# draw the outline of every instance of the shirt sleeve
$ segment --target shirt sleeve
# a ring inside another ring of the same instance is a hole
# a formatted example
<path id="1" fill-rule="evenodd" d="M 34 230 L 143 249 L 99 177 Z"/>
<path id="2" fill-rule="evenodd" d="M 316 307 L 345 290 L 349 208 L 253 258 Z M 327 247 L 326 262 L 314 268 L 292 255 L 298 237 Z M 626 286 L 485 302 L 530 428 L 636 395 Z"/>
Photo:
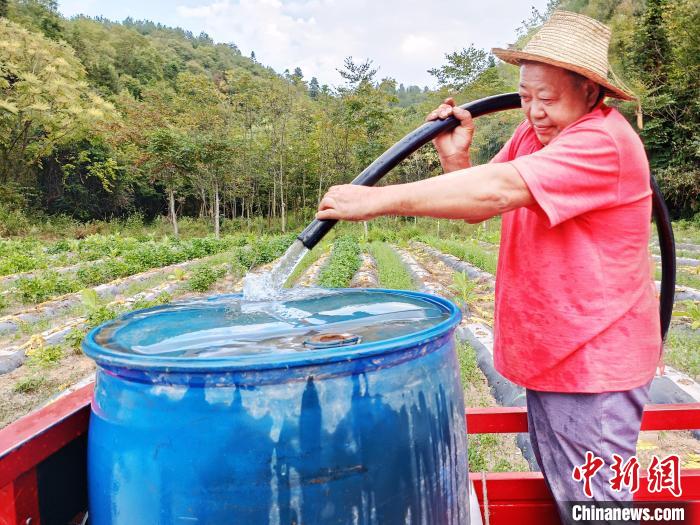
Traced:
<path id="1" fill-rule="evenodd" d="M 553 227 L 569 219 L 593 210 L 611 207 L 619 202 L 620 161 L 617 147 L 611 136 L 604 129 L 597 127 L 587 127 L 582 129 L 570 130 L 557 137 L 548 145 L 542 149 L 529 155 L 521 156 L 511 162 L 524 180 L 535 200 L 549 218 L 549 226 Z"/>

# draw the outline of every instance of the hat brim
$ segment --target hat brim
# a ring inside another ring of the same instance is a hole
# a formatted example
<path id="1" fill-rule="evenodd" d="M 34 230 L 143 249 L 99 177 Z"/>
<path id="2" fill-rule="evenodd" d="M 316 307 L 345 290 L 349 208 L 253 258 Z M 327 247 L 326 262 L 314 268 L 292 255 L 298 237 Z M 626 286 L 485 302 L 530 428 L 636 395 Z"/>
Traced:
<path id="1" fill-rule="evenodd" d="M 519 66 L 522 61 L 532 61 L 545 63 L 575 72 L 597 83 L 603 87 L 607 96 L 625 100 L 636 100 L 633 95 L 614 85 L 609 80 L 586 68 L 563 62 L 541 55 L 510 49 L 492 48 L 492 53 L 501 60 L 508 63 Z"/>

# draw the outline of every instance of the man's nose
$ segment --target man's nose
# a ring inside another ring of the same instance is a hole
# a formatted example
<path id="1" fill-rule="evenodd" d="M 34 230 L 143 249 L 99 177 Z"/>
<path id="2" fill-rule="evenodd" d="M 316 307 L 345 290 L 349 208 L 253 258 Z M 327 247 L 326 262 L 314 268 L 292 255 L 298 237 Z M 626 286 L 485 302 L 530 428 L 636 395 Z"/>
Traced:
<path id="1" fill-rule="evenodd" d="M 539 119 L 540 118 L 545 118 L 546 114 L 543 103 L 536 101 L 532 101 L 530 108 L 531 114 L 531 118 Z"/>

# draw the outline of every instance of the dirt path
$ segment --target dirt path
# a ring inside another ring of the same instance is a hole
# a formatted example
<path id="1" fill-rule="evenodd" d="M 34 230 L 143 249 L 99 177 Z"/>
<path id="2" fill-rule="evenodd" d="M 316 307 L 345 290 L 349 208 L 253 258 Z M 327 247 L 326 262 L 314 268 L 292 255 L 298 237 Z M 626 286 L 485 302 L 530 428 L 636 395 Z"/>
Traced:
<path id="1" fill-rule="evenodd" d="M 353 277 L 349 285 L 350 288 L 374 288 L 379 286 L 378 281 L 376 262 L 368 253 L 361 253 L 361 265 L 360 267 Z"/>
<path id="2" fill-rule="evenodd" d="M 321 270 L 328 260 L 331 255 L 327 253 L 320 256 L 297 280 L 294 285 L 296 286 L 309 287 L 315 286 Z"/>

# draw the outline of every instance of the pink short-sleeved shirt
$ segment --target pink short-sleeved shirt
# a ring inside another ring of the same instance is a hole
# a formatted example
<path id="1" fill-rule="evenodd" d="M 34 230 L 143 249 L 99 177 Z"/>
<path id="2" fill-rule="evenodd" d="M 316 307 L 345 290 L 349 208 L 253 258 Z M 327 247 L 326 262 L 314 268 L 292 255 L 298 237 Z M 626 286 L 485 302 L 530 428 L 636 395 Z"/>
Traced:
<path id="1" fill-rule="evenodd" d="M 617 110 L 601 105 L 563 130 L 544 148 L 528 122 L 522 123 L 492 162 L 510 162 L 524 179 L 536 202 L 533 206 L 517 209 L 503 214 L 501 242 L 497 272 L 494 356 L 496 370 L 514 382 L 533 390 L 590 393 L 631 389 L 651 381 L 659 360 L 661 348 L 659 306 L 650 272 L 648 242 L 650 233 L 651 195 L 648 164 L 642 143 L 632 128 Z"/>

